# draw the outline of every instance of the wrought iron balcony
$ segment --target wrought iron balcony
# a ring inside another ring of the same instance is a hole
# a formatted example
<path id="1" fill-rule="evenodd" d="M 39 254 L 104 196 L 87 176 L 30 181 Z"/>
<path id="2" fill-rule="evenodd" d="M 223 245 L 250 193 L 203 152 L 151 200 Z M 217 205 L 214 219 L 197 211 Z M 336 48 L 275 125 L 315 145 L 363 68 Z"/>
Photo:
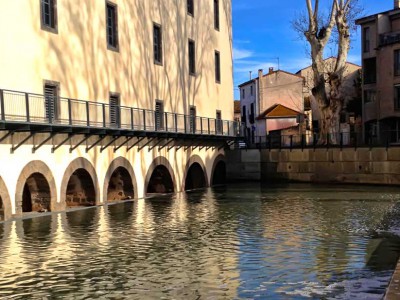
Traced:
<path id="1" fill-rule="evenodd" d="M 204 117 L 196 117 L 182 114 L 167 112 L 162 113 L 152 110 L 123 106 L 58 97 L 52 97 L 30 93 L 0 89 L 0 129 L 7 130 L 18 130 L 29 131 L 33 128 L 43 131 L 77 132 L 117 135 L 136 135 L 142 133 L 162 133 L 182 135 L 188 135 L 209 136 L 225 138 L 232 138 L 243 136 L 243 128 L 240 122 L 223 120 Z"/>

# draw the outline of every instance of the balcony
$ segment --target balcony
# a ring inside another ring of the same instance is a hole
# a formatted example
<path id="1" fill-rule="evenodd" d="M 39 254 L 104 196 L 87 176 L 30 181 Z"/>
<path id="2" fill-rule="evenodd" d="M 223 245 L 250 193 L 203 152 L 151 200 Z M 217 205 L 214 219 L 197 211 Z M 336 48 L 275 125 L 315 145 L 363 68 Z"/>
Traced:
<path id="1" fill-rule="evenodd" d="M 0 130 L 33 132 L 38 131 L 42 132 L 122 136 L 169 137 L 183 139 L 195 137 L 209 139 L 233 140 L 237 137 L 243 136 L 241 122 L 193 116 L 167 112 L 162 113 L 151 110 L 86 101 L 67 98 L 52 97 L 36 94 L 0 89 Z"/>
<path id="2" fill-rule="evenodd" d="M 393 32 L 382 34 L 379 35 L 379 47 L 385 46 L 393 44 L 398 43 L 400 42 L 400 31 L 396 31 L 398 32 Z"/>

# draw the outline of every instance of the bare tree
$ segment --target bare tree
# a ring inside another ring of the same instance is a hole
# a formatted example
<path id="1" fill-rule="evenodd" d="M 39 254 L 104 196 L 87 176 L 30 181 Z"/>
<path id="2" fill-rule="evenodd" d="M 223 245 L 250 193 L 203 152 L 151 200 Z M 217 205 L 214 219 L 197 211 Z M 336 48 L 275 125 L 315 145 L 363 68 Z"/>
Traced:
<path id="1" fill-rule="evenodd" d="M 310 47 L 310 52 L 312 61 L 313 79 L 314 86 L 312 89 L 312 94 L 317 102 L 320 114 L 320 135 L 319 144 L 325 144 L 329 142 L 336 143 L 339 130 L 340 120 L 340 113 L 343 107 L 344 97 L 341 87 L 344 75 L 351 39 L 350 35 L 352 31 L 355 18 L 361 14 L 362 10 L 358 3 L 358 0 L 331 0 L 330 12 L 328 16 L 324 18 L 324 14 L 320 12 L 320 0 L 305 0 L 307 8 L 307 14 L 299 16 L 293 23 L 294 28 L 307 40 Z M 327 73 L 324 64 L 324 50 L 329 43 L 336 43 L 337 49 L 336 62 L 332 71 Z"/>

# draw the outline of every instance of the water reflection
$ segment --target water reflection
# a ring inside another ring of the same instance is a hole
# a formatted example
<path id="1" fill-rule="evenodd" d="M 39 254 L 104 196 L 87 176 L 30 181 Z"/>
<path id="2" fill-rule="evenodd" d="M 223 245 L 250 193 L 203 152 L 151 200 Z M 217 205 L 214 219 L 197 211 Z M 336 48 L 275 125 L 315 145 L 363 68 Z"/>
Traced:
<path id="1" fill-rule="evenodd" d="M 305 185 L 262 187 L 255 185 L 238 185 L 225 188 L 211 189 L 74 211 L 14 222 L 0 225 L 0 297 L 27 298 L 75 298 L 140 299 L 147 298 L 202 299 L 282 299 L 325 298 L 346 299 L 357 298 L 380 299 L 388 283 L 400 250 L 399 225 L 400 209 L 400 189 L 366 189 L 361 193 L 351 187 L 316 187 Z"/>

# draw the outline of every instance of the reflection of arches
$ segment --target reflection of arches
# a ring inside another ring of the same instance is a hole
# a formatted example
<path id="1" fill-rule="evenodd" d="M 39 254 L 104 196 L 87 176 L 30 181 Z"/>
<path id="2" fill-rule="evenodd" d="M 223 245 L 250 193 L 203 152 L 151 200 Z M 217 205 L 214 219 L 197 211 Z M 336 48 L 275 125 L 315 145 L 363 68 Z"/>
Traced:
<path id="1" fill-rule="evenodd" d="M 176 191 L 176 182 L 174 173 L 172 168 L 168 160 L 164 157 L 157 157 L 152 163 L 148 169 L 145 181 L 145 188 L 146 194 L 157 193 L 172 193 Z"/>
<path id="2" fill-rule="evenodd" d="M 103 201 L 114 200 L 120 200 L 132 198 L 137 198 L 137 186 L 136 179 L 133 168 L 128 160 L 122 157 L 118 157 L 111 163 L 106 174 L 104 182 L 103 191 Z"/>
<path id="3" fill-rule="evenodd" d="M 90 162 L 84 158 L 78 158 L 73 161 L 70 164 L 67 168 L 64 174 L 61 185 L 60 196 L 61 203 L 68 206 L 91 206 L 99 203 L 99 193 L 97 176 L 94 168 Z"/>
<path id="4" fill-rule="evenodd" d="M 0 221 L 4 221 L 10 219 L 12 214 L 11 209 L 11 203 L 7 188 L 4 182 L 0 176 L 0 206 L 1 204 L 0 213 Z"/>
<path id="5" fill-rule="evenodd" d="M 195 155 L 189 159 L 189 160 L 186 165 L 183 188 L 185 190 L 189 190 L 203 188 L 208 187 L 208 181 L 206 169 L 203 162 L 199 156 Z"/>
<path id="6" fill-rule="evenodd" d="M 221 185 L 226 183 L 226 168 L 225 157 L 222 155 L 218 155 L 215 160 L 212 168 L 211 179 L 211 184 L 212 186 L 217 185 Z"/>
<path id="7" fill-rule="evenodd" d="M 21 214 L 23 212 L 28 212 L 32 211 L 36 212 L 43 211 L 54 211 L 59 210 L 57 202 L 57 192 L 54 178 L 51 171 L 47 165 L 41 161 L 32 161 L 23 168 L 17 182 L 16 191 L 16 208 L 17 214 Z"/>

